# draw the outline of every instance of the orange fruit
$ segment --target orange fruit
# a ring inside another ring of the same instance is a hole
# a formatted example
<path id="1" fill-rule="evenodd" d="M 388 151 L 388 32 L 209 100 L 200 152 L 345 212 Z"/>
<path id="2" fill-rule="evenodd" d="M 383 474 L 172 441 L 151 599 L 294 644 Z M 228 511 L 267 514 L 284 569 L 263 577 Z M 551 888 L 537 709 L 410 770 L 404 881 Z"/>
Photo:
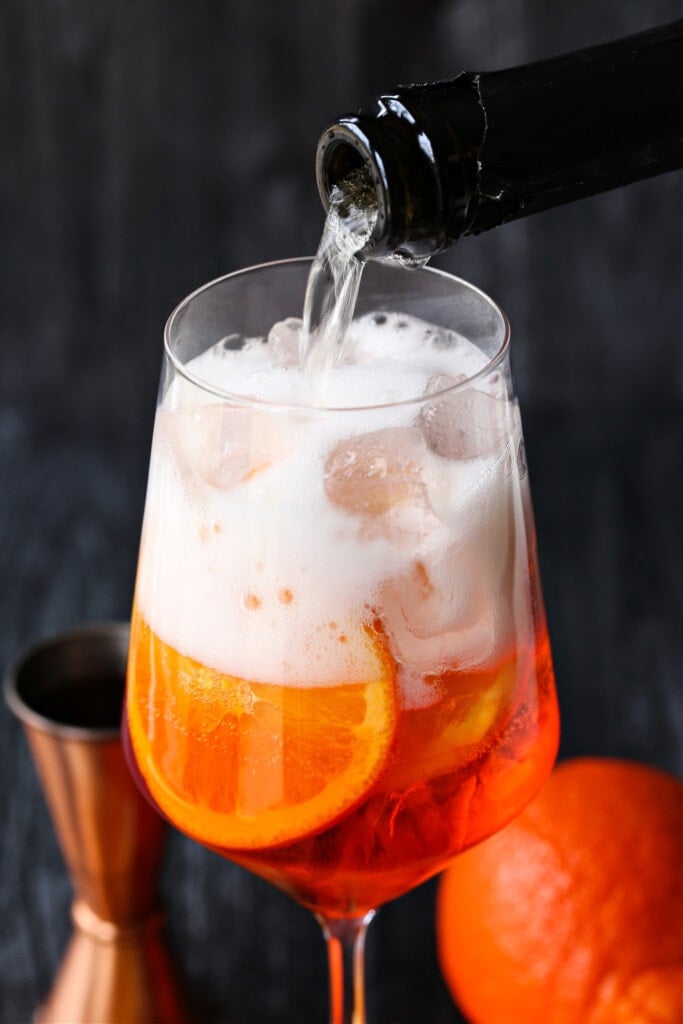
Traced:
<path id="1" fill-rule="evenodd" d="M 304 687 L 276 685 L 233 677 L 204 665 L 162 642 L 139 616 L 135 614 L 131 639 L 127 700 L 129 729 L 138 767 L 160 809 L 182 830 L 210 846 L 243 850 L 270 847 L 301 839 L 328 826 L 362 800 L 382 771 L 394 736 L 397 714 L 392 667 L 375 634 L 368 628 L 356 642 L 363 645 L 368 668 L 368 680 L 351 684 Z"/>
<path id="2" fill-rule="evenodd" d="M 668 1024 L 683 1021 L 683 784 L 665 773 L 633 762 L 604 759 L 577 759 L 560 765 L 527 809 L 499 834 L 460 855 L 439 881 L 436 924 L 439 958 L 447 986 L 467 1017 L 478 1024 Z"/>

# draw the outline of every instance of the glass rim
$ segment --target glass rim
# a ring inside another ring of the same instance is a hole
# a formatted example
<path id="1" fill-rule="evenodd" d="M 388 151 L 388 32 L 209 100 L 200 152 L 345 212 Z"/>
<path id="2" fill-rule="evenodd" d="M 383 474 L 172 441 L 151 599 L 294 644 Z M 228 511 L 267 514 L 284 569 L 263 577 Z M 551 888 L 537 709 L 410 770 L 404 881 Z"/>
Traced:
<path id="1" fill-rule="evenodd" d="M 165 354 L 175 371 L 189 383 L 208 393 L 238 405 L 276 411 L 296 410 L 313 412 L 317 414 L 367 412 L 426 404 L 441 396 L 466 390 L 473 384 L 490 376 L 504 360 L 509 352 L 511 332 L 509 319 L 501 307 L 485 292 L 477 286 L 458 276 L 437 268 L 425 266 L 403 271 L 412 275 L 435 275 L 462 286 L 479 296 L 499 317 L 503 326 L 503 338 L 497 350 L 481 369 L 457 382 L 430 394 L 368 405 L 346 406 L 330 406 L 309 402 L 278 402 L 253 396 L 236 393 L 220 387 L 192 373 L 172 350 L 172 333 L 177 319 L 196 297 L 227 281 L 252 273 L 286 265 L 312 263 L 314 256 L 285 258 L 252 265 L 232 271 L 211 280 L 193 290 L 174 307 L 166 322 L 163 334 Z"/>

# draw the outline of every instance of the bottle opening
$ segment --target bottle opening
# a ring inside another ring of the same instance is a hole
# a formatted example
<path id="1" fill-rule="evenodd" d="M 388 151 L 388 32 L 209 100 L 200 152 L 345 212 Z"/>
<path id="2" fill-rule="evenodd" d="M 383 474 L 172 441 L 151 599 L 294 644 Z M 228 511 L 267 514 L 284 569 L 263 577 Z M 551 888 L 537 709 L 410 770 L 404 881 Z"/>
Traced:
<path id="1" fill-rule="evenodd" d="M 317 184 L 325 210 L 329 209 L 332 190 L 360 170 L 365 178 L 365 189 L 374 192 L 374 203 L 377 212 L 372 233 L 361 251 L 362 258 L 384 258 L 393 256 L 418 265 L 443 248 L 447 242 L 441 178 L 432 153 L 416 127 L 414 119 L 396 99 L 386 98 L 381 115 L 362 115 L 343 118 L 327 128 L 319 140 L 316 158 Z"/>
<path id="2" fill-rule="evenodd" d="M 385 254 L 384 238 L 388 221 L 388 200 L 386 183 L 383 178 L 382 163 L 376 159 L 375 149 L 364 132 L 359 118 L 343 118 L 327 129 L 319 140 L 316 158 L 316 173 L 318 190 L 325 209 L 329 209 L 332 190 L 355 175 L 358 182 L 362 179 L 362 186 L 359 193 L 374 194 L 371 204 L 377 209 L 373 229 L 362 251 L 363 256 Z"/>
<path id="3" fill-rule="evenodd" d="M 346 140 L 332 137 L 328 142 L 324 153 L 324 160 L 319 156 L 318 173 L 318 187 L 325 209 L 329 208 L 331 192 L 334 186 L 338 185 L 352 174 L 365 168 L 370 179 L 371 175 L 369 165 L 357 150 Z"/>

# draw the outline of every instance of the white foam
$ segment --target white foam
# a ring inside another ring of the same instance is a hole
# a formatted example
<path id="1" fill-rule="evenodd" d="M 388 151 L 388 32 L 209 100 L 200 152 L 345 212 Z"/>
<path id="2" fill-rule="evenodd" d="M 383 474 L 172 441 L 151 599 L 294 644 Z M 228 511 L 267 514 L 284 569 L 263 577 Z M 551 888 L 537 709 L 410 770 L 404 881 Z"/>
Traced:
<path id="1" fill-rule="evenodd" d="M 183 476 L 163 414 L 157 425 L 142 549 L 139 591 L 140 609 L 161 637 L 192 657 L 237 676 L 271 682 L 305 684 L 361 681 L 367 678 L 369 660 L 363 620 L 369 618 L 363 602 L 392 561 L 392 553 L 382 541 L 366 545 L 362 562 L 358 564 L 358 543 L 345 516 L 336 511 L 324 497 L 321 466 L 313 450 L 297 448 L 247 481 L 226 489 L 212 487 L 196 476 Z"/>
<path id="2" fill-rule="evenodd" d="M 426 393 L 435 374 L 473 374 L 486 364 L 485 356 L 462 338 L 444 336 L 418 320 L 391 313 L 380 324 L 368 316 L 353 326 L 347 360 L 332 373 L 327 394 L 328 406 L 355 410 L 342 413 L 303 407 L 312 394 L 306 378 L 292 365 L 270 366 L 267 345 L 255 338 L 239 351 L 218 345 L 191 362 L 189 372 L 222 392 L 296 406 L 288 409 L 225 400 L 177 377 L 169 389 L 157 415 L 136 596 L 140 611 L 161 638 L 186 654 L 233 676 L 288 685 L 326 685 L 375 679 L 380 667 L 366 627 L 379 614 L 401 667 L 405 701 L 413 706 L 433 698 L 433 689 L 419 685 L 422 675 L 459 662 L 470 666 L 495 657 L 515 626 L 505 604 L 511 587 L 509 550 L 522 541 L 510 523 L 511 449 L 468 460 L 444 458 L 425 442 L 415 404 L 366 409 L 368 405 L 409 400 Z M 354 460 L 357 440 L 377 436 L 379 468 L 395 431 L 414 438 L 410 446 L 410 487 L 385 493 L 398 495 L 396 508 L 354 510 L 330 498 L 324 478 L 333 452 Z M 410 594 L 416 564 L 428 574 L 432 588 L 428 602 Z"/>
<path id="3" fill-rule="evenodd" d="M 388 311 L 367 314 L 353 321 L 348 332 L 344 347 L 348 360 L 355 363 L 384 362 L 406 362 L 412 366 L 420 365 L 431 374 L 438 372 L 452 373 L 457 365 L 457 373 L 470 377 L 484 368 L 488 360 L 482 351 L 456 332 L 425 323 L 417 318 L 400 313 Z"/>

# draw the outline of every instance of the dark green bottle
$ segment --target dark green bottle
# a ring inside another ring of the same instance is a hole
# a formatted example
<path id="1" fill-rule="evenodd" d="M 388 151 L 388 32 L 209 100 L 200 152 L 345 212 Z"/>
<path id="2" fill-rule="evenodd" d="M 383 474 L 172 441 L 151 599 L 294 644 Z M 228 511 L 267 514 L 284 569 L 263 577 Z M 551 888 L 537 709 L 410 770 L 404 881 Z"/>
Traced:
<path id="1" fill-rule="evenodd" d="M 506 222 L 683 166 L 683 19 L 674 23 L 603 45 L 512 69 L 483 73 L 463 73 L 450 82 L 405 87 L 380 97 L 372 111 L 339 119 L 322 134 L 317 151 L 318 188 L 326 206 L 332 186 L 341 182 L 350 171 L 364 166 L 375 191 L 378 211 L 374 229 L 363 253 L 369 257 L 397 254 L 413 258 L 431 257 L 464 235 L 477 234 Z"/>

